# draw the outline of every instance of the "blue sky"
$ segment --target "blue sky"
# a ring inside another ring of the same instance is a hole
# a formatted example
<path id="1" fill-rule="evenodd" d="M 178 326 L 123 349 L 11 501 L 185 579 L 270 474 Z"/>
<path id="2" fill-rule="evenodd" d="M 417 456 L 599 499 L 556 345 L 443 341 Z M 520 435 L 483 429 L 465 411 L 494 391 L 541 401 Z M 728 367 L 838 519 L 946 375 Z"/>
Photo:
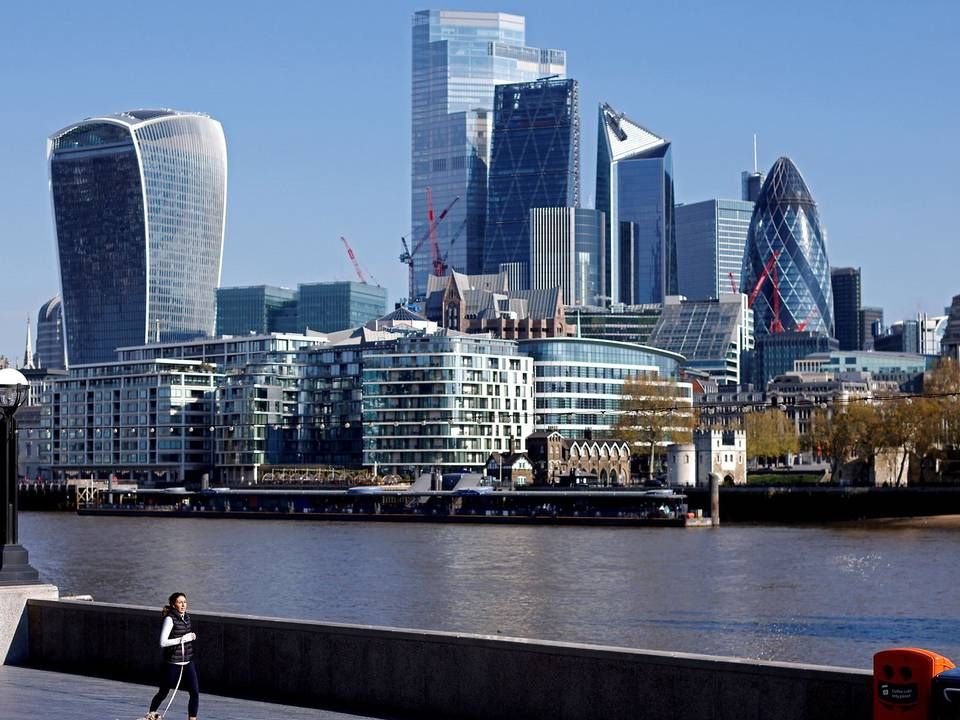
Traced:
<path id="1" fill-rule="evenodd" d="M 272 5 L 173 1 L 147 6 L 86 2 L 9 3 L 0 30 L 0 279 L 0 355 L 22 356 L 26 318 L 59 289 L 45 165 L 45 137 L 82 117 L 137 107 L 167 107 L 208 112 L 223 123 L 228 143 L 229 187 L 222 284 L 286 284 L 355 277 L 338 237 L 348 236 L 364 269 L 389 291 L 391 303 L 405 294 L 406 270 L 398 260 L 399 240 L 409 229 L 410 14 L 426 4 L 279 2 Z M 678 202 L 739 196 L 739 172 L 752 164 L 752 134 L 758 133 L 760 166 L 768 168 L 779 155 L 789 155 L 801 169 L 821 210 L 832 264 L 862 266 L 864 304 L 884 306 L 888 321 L 924 312 L 938 314 L 960 290 L 960 246 L 955 218 L 960 195 L 960 98 L 956 78 L 960 59 L 954 35 L 960 16 L 957 2 L 806 2 L 801 5 L 751 2 L 559 3 L 546 1 L 505 3 L 473 2 L 453 9 L 499 10 L 527 16 L 527 44 L 567 50 L 568 74 L 581 82 L 583 198 L 593 203 L 597 102 L 604 100 L 673 142 Z"/>

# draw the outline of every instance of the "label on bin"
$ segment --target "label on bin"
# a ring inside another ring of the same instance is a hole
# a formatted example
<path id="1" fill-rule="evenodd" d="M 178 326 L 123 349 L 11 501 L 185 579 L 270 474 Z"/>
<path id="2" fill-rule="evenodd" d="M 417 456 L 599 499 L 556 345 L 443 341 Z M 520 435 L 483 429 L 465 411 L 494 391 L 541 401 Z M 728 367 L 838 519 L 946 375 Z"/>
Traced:
<path id="1" fill-rule="evenodd" d="M 878 688 L 880 699 L 885 702 L 897 704 L 905 704 L 916 703 L 918 700 L 918 685 L 914 683 L 912 684 L 902 684 L 880 683 Z"/>

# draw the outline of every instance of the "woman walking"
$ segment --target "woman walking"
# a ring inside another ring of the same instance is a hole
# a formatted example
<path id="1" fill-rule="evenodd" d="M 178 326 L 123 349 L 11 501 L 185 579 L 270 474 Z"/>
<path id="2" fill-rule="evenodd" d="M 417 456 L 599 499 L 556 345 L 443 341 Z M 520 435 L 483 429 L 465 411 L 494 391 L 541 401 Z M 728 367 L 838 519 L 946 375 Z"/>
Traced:
<path id="1" fill-rule="evenodd" d="M 188 720 L 196 720 L 199 702 L 199 692 L 197 675 L 193 657 L 193 644 L 196 639 L 196 634 L 192 632 L 190 616 L 186 613 L 187 601 L 185 593 L 176 592 L 172 594 L 162 612 L 163 622 L 160 637 L 160 645 L 163 651 L 164 659 L 159 688 L 150 705 L 150 714 L 155 713 L 171 689 L 181 687 L 189 691 Z"/>

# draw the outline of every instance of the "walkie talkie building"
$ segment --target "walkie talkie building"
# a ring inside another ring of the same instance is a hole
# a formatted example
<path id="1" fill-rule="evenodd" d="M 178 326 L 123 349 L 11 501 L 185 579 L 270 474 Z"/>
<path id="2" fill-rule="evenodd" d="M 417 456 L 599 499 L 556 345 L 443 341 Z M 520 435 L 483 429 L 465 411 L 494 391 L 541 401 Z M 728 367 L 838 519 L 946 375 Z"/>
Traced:
<path id="1" fill-rule="evenodd" d="M 67 360 L 72 365 L 113 360 L 116 347 L 140 345 L 158 337 L 168 343 L 214 333 L 216 312 L 215 293 L 220 277 L 224 234 L 227 179 L 226 144 L 221 124 L 207 115 L 166 110 L 135 110 L 83 120 L 52 135 L 48 142 L 49 180 L 58 251 Z"/>
<path id="2" fill-rule="evenodd" d="M 830 269 L 824 237 L 816 205 L 798 169 L 789 158 L 781 157 L 773 165 L 757 198 L 744 251 L 741 284 L 742 292 L 755 295 L 752 306 L 756 336 L 786 332 L 810 332 L 816 335 L 833 336 L 833 306 Z"/>

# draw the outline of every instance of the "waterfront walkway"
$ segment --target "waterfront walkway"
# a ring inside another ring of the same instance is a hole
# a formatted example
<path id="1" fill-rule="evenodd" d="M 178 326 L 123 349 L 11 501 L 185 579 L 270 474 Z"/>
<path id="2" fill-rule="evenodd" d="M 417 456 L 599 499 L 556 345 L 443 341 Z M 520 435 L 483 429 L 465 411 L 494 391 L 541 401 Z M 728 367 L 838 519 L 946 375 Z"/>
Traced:
<path id="1" fill-rule="evenodd" d="M 75 720 L 133 720 L 144 715 L 155 689 L 147 686 L 20 667 L 0 665 L 0 718 L 24 720 L 60 717 Z M 364 720 L 365 716 L 235 699 L 201 693 L 200 716 L 207 720 Z M 187 694 L 180 692 L 173 702 L 167 717 L 172 720 L 186 716 Z"/>

